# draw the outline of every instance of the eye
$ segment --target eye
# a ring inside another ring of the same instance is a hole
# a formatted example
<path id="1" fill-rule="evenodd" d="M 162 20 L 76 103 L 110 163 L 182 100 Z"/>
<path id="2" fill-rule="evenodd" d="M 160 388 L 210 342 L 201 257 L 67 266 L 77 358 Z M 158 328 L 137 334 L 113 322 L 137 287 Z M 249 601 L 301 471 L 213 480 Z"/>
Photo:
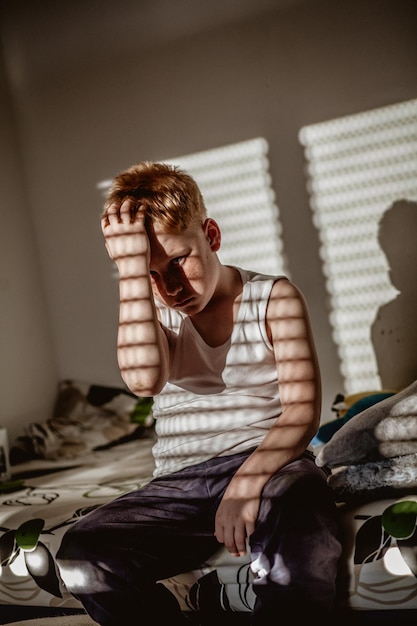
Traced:
<path id="1" fill-rule="evenodd" d="M 180 265 L 185 261 L 186 257 L 184 256 L 181 256 L 177 257 L 172 260 L 172 264 L 178 266 L 176 265 Z"/>

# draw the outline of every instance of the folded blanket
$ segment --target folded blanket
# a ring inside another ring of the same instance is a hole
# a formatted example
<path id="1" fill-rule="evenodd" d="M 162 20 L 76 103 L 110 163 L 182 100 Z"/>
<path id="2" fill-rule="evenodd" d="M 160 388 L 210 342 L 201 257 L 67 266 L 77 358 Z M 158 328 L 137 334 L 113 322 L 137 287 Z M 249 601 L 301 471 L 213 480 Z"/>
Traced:
<path id="1" fill-rule="evenodd" d="M 378 450 L 381 457 L 388 458 L 395 457 L 403 455 L 416 454 L 417 452 L 417 440 L 405 440 L 403 441 L 383 441 L 379 443 Z"/>
<path id="2" fill-rule="evenodd" d="M 318 453 L 316 459 L 317 465 L 322 466 L 327 465 L 331 468 L 365 463 L 417 452 L 417 381 L 413 382 L 410 386 L 359 413 L 346 422 L 321 449 Z"/>
<path id="3" fill-rule="evenodd" d="M 417 424 L 416 413 L 417 407 L 407 407 L 403 404 L 402 409 L 406 409 L 411 413 L 415 413 L 408 416 L 396 415 L 392 417 L 386 416 L 375 428 L 375 437 L 382 441 L 394 442 L 395 441 L 405 441 L 409 440 L 417 442 Z M 393 406 L 393 413 L 401 407 Z M 408 397 L 406 401 L 410 400 Z"/>
<path id="4" fill-rule="evenodd" d="M 400 491 L 405 493 L 415 492 L 417 488 L 417 453 L 365 463 L 349 466 L 335 470 L 328 478 L 328 483 L 334 492 L 337 500 L 349 501 L 354 497 L 365 497 L 375 499 L 383 497 L 390 497 L 392 493 Z"/>

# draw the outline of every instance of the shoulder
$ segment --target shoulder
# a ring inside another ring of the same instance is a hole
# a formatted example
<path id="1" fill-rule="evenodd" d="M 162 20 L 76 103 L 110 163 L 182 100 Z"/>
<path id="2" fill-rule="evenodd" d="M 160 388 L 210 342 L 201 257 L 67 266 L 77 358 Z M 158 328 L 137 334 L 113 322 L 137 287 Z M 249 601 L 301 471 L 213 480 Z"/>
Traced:
<path id="1" fill-rule="evenodd" d="M 241 276 L 243 282 L 249 282 L 253 283 L 262 282 L 273 282 L 282 279 L 287 279 L 286 275 L 280 275 L 268 274 L 252 270 L 244 269 L 235 265 L 234 268 L 238 270 Z"/>
<path id="2" fill-rule="evenodd" d="M 244 269 L 236 267 L 240 273 L 242 282 L 252 292 L 256 292 L 268 296 L 276 283 L 288 281 L 288 278 L 284 275 L 272 275 Z"/>
<path id="3" fill-rule="evenodd" d="M 307 316 L 307 309 L 305 299 L 301 290 L 291 281 L 286 277 L 281 277 L 274 281 L 271 291 L 268 306 L 268 317 L 270 321 L 283 318 L 290 319 Z"/>
<path id="4" fill-rule="evenodd" d="M 289 349 L 293 360 L 294 355 L 304 355 L 303 359 L 308 354 L 313 358 L 315 351 L 310 318 L 305 298 L 301 290 L 287 278 L 274 283 L 268 305 L 266 319 L 266 325 L 268 336 L 275 349 L 280 350 L 278 359 L 287 358 Z"/>
<path id="5" fill-rule="evenodd" d="M 276 277 L 271 291 L 278 295 L 287 296 L 291 295 L 295 297 L 299 297 L 303 298 L 303 295 L 300 289 L 286 276 Z"/>

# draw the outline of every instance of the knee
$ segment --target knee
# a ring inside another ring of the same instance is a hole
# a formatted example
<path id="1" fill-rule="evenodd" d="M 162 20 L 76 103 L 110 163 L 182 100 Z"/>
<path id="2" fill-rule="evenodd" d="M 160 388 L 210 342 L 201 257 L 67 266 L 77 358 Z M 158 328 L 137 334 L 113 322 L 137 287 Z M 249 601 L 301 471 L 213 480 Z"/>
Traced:
<path id="1" fill-rule="evenodd" d="M 56 555 L 56 560 L 59 570 L 61 578 L 64 583 L 67 590 L 75 595 L 88 587 L 88 581 L 92 575 L 90 571 L 93 560 L 92 555 L 93 542 L 85 538 L 82 533 L 76 532 L 75 527 L 67 531 L 63 538 Z"/>
<path id="2" fill-rule="evenodd" d="M 79 559 L 83 557 L 84 549 L 84 544 L 87 543 L 83 538 L 83 533 L 78 532 L 75 525 L 64 534 L 64 535 L 56 555 L 56 559 L 58 563 L 67 561 L 71 561 Z"/>

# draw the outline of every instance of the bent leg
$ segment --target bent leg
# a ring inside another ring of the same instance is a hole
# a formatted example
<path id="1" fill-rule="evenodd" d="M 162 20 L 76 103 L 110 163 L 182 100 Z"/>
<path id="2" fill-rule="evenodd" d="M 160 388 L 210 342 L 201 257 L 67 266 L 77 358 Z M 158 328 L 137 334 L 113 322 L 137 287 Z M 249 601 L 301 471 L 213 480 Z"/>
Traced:
<path id="1" fill-rule="evenodd" d="M 71 527 L 64 536 L 57 558 L 62 578 L 68 590 L 79 599 L 92 618 L 102 626 L 138 625 L 138 615 L 151 614 L 156 623 L 182 624 L 184 620 L 175 597 L 157 581 L 191 569 L 209 557 L 219 546 L 210 527 L 210 518 L 205 504 L 207 497 L 201 487 L 205 487 L 205 481 L 193 480 L 194 491 L 178 477 L 176 480 L 157 480 L 139 490 L 125 495 L 91 512 Z"/>
<path id="2" fill-rule="evenodd" d="M 313 456 L 307 453 L 273 476 L 265 486 L 256 528 L 250 539 L 252 568 L 257 574 L 253 586 L 256 598 L 252 621 L 253 625 L 270 624 L 271 616 L 281 614 L 285 610 L 294 617 L 320 617 L 322 623 L 329 617 L 335 601 L 338 564 L 341 552 L 336 506 L 326 480 L 326 473 L 315 465 Z"/>

